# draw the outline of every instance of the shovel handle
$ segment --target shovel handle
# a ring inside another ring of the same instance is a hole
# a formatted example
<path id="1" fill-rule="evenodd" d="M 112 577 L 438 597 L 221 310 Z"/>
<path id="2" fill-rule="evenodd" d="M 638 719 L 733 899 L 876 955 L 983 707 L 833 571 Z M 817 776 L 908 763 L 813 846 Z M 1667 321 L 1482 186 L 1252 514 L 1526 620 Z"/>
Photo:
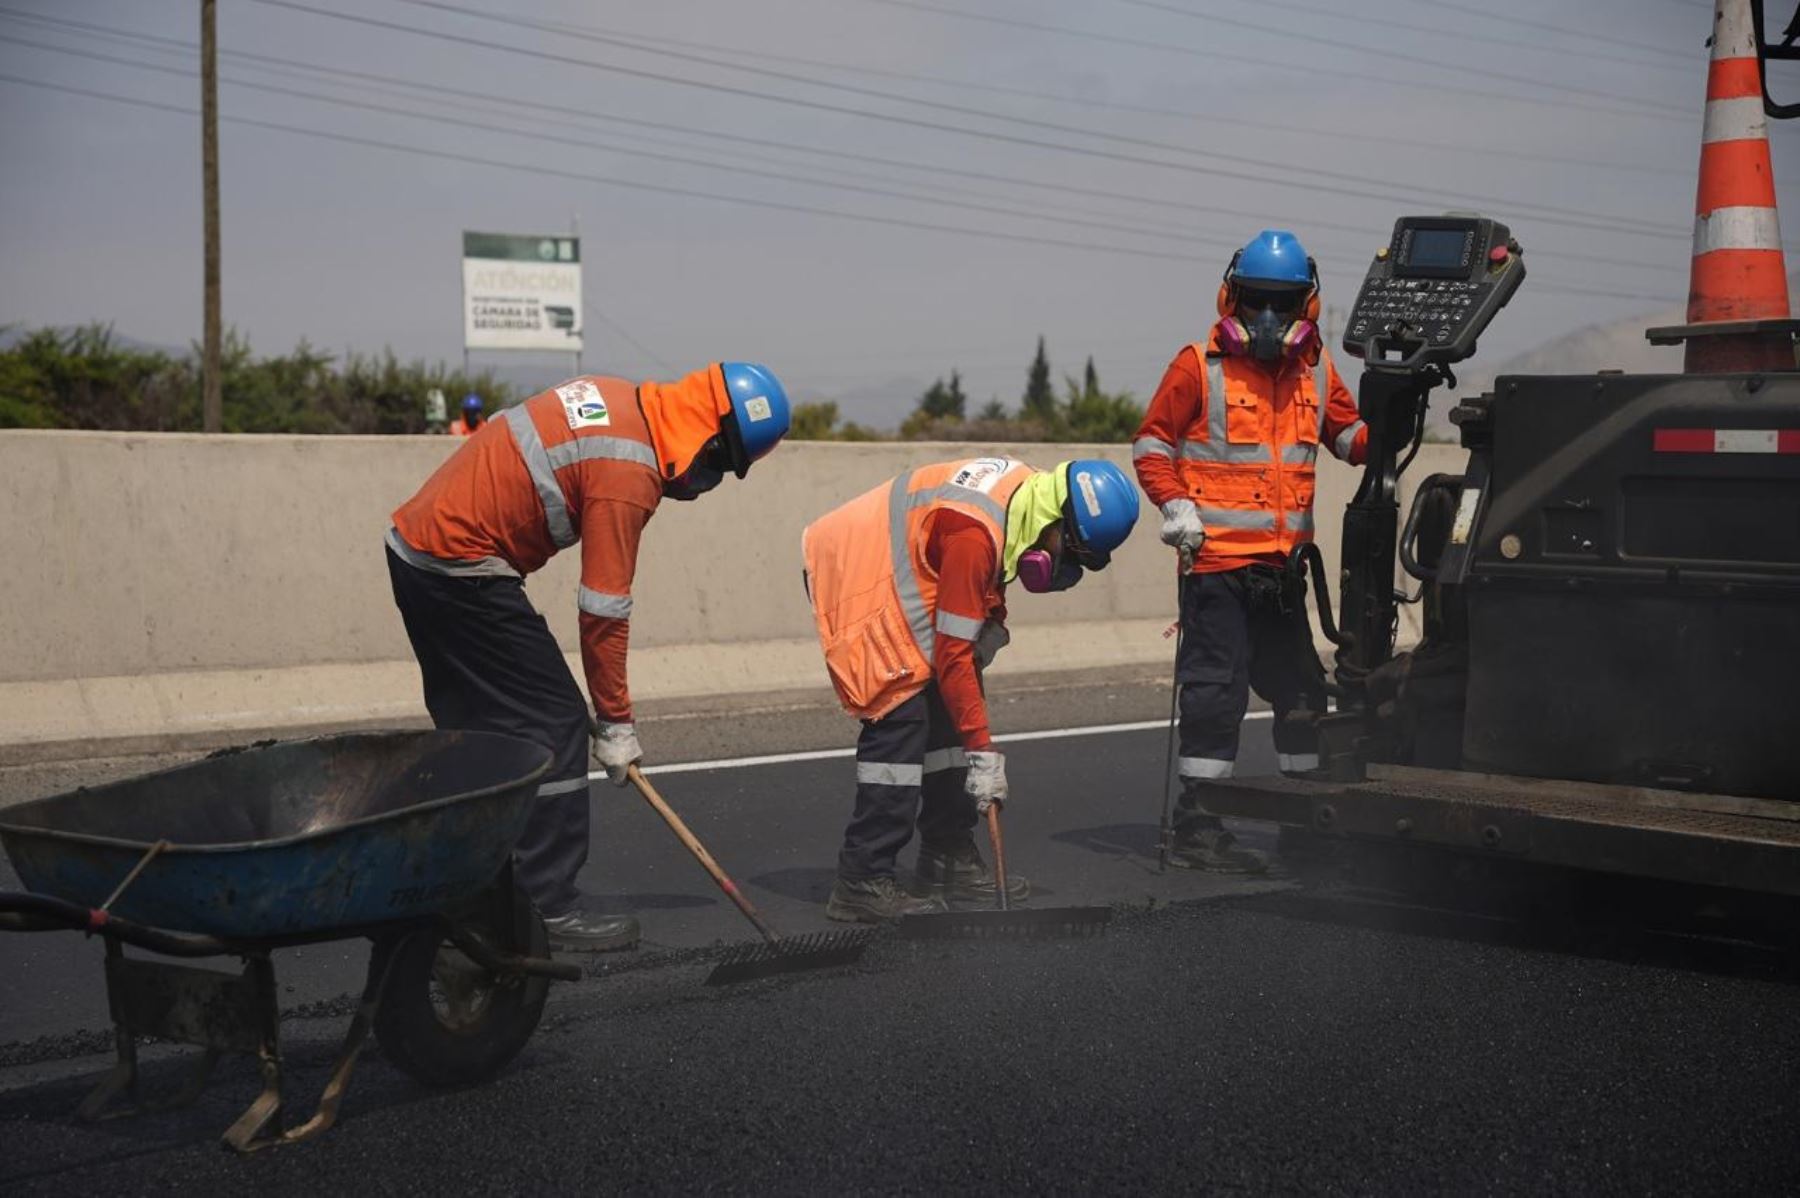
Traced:
<path id="1" fill-rule="evenodd" d="M 628 776 L 646 800 L 699 862 L 718 886 L 756 928 L 766 942 L 773 943 L 780 938 L 706 849 L 669 805 L 661 797 L 637 766 L 628 766 Z"/>
<path id="2" fill-rule="evenodd" d="M 994 858 L 994 871 L 997 890 L 997 909 L 1004 911 L 1010 909 L 1010 901 L 1008 893 L 1004 847 L 1000 819 L 1000 803 L 994 802 L 988 806 L 986 815 L 990 842 Z"/>

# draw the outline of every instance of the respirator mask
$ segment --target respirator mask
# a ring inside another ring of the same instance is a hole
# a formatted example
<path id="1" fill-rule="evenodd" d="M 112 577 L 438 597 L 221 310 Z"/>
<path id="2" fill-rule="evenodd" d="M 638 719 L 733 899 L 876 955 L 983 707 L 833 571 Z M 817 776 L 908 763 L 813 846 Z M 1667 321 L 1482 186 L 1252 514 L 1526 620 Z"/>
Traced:
<path id="1" fill-rule="evenodd" d="M 665 498 L 684 502 L 693 500 L 720 485 L 729 464 L 727 451 L 720 438 L 715 438 L 706 444 L 687 469 L 680 475 L 663 482 L 663 494 Z"/>
<path id="2" fill-rule="evenodd" d="M 1234 287 L 1234 311 L 1221 320 L 1218 327 L 1221 348 L 1228 354 L 1248 356 L 1264 364 L 1272 364 L 1307 354 L 1319 340 L 1317 324 L 1302 313 L 1308 306 L 1309 293 L 1302 289 L 1278 289 L 1239 284 Z"/>
<path id="3" fill-rule="evenodd" d="M 1049 593 L 1070 589 L 1080 581 L 1086 569 L 1102 569 L 1109 563 L 1110 554 L 1083 546 L 1074 521 L 1066 505 L 1061 523 L 1061 551 L 1055 555 L 1045 548 L 1033 548 L 1019 556 L 1017 577 L 1027 591 L 1033 593 Z"/>

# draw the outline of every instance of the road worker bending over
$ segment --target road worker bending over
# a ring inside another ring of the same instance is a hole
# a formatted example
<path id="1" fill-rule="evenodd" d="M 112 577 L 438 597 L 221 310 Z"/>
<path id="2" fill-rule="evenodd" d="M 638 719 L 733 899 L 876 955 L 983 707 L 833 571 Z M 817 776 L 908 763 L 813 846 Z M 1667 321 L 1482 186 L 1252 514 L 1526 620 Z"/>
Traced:
<path id="1" fill-rule="evenodd" d="M 1019 461 L 993 457 L 923 466 L 883 484 L 815 521 L 802 536 L 807 585 L 828 670 L 844 708 L 864 721 L 857 748 L 857 795 L 826 914 L 837 921 L 882 922 L 910 913 L 945 909 L 945 900 L 996 901 L 996 882 L 976 847 L 972 830 L 987 805 L 1008 798 L 1003 756 L 993 748 L 980 673 L 1007 641 L 1005 584 L 1016 577 L 1031 592 L 1066 590 L 1088 569 L 1103 569 L 1138 519 L 1139 494 L 1123 470 L 1106 461 L 1078 460 L 1040 472 Z M 898 855 L 912 836 L 915 819 L 921 840 L 912 894 L 894 880 Z M 1023 899 L 1030 889 L 1022 877 L 1008 873 L 1009 897 Z"/>
<path id="2" fill-rule="evenodd" d="M 1314 537 L 1314 464 L 1320 446 L 1354 465 L 1362 461 L 1368 437 L 1354 398 L 1329 360 L 1316 326 L 1320 303 L 1317 269 L 1292 233 L 1266 229 L 1234 256 L 1218 294 L 1218 319 L 1207 342 L 1186 347 L 1172 361 L 1138 431 L 1133 454 L 1138 479 L 1163 516 L 1161 539 L 1176 549 L 1185 568 L 1180 594 L 1180 798 L 1173 817 L 1172 864 L 1224 872 L 1259 872 L 1267 866 L 1263 856 L 1240 846 L 1206 806 L 1207 785 L 1232 775 L 1251 687 L 1275 709 L 1274 738 L 1281 770 L 1296 773 L 1318 768 L 1316 720 L 1325 702 L 1310 664 L 1311 645 L 1302 582 L 1287 570 L 1289 554 Z"/>
<path id="3" fill-rule="evenodd" d="M 437 728 L 505 732 L 540 743 L 556 754 L 516 853 L 519 879 L 545 918 L 554 949 L 598 952 L 636 946 L 639 925 L 632 916 L 585 913 L 575 880 L 588 855 L 588 794 L 591 716 L 548 625 L 525 596 L 523 579 L 559 551 L 580 542 L 581 577 L 577 600 L 583 666 L 598 722 L 590 753 L 615 784 L 626 785 L 628 767 L 639 760 L 626 668 L 632 583 L 642 531 L 662 499 L 691 500 L 718 485 L 728 469 L 741 478 L 788 433 L 791 406 L 779 381 L 762 365 L 717 362 L 672 384 L 580 377 L 502 411 L 475 431 L 409 501 L 394 512 L 386 539 L 392 587 L 423 676 L 425 702 Z"/>

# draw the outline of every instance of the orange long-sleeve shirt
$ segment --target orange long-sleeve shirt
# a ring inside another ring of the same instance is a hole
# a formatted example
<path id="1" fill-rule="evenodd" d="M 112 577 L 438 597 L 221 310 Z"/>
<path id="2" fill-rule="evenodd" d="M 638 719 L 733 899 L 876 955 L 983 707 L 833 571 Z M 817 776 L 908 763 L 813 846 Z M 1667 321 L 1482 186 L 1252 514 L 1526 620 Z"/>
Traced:
<path id="1" fill-rule="evenodd" d="M 474 432 L 409 501 L 393 513 L 389 545 L 413 566 L 450 575 L 529 575 L 560 550 L 581 543 L 581 574 L 577 597 L 582 664 L 597 716 L 610 723 L 632 720 L 627 664 L 633 582 L 642 532 L 661 500 L 663 479 L 681 474 L 718 427 L 718 414 L 728 403 L 716 364 L 670 385 L 597 377 L 577 378 L 505 410 Z"/>
<path id="2" fill-rule="evenodd" d="M 937 515 L 926 544 L 926 562 L 938 576 L 937 612 L 963 617 L 978 624 L 995 619 L 1003 624 L 1007 613 L 1003 604 L 989 608 L 992 581 L 999 575 L 999 559 L 991 535 L 980 523 L 951 511 Z M 943 632 L 941 626 L 934 640 L 931 669 L 939 691 L 951 715 L 965 750 L 985 750 L 993 744 L 973 641 Z"/>

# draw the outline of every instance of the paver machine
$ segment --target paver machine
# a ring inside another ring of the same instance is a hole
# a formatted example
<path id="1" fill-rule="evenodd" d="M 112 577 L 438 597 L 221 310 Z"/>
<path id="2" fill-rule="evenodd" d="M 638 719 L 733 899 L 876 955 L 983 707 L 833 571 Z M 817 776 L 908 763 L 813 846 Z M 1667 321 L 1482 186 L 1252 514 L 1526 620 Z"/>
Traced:
<path id="1" fill-rule="evenodd" d="M 1684 374 L 1500 376 L 1490 392 L 1458 401 L 1450 414 L 1469 456 L 1461 473 L 1422 479 L 1402 520 L 1397 481 L 1423 436 L 1425 403 L 1525 279 L 1522 251 L 1503 223 L 1474 214 L 1403 217 L 1375 257 L 1345 327 L 1344 349 L 1364 362 L 1358 401 L 1371 435 L 1363 478 L 1345 517 L 1337 619 L 1333 620 L 1318 552 L 1307 550 L 1322 631 L 1335 643 L 1334 710 L 1320 721 L 1321 768 L 1308 776 L 1222 782 L 1215 803 L 1222 814 L 1273 820 L 1328 836 L 1427 845 L 1460 853 L 1800 897 L 1800 383 L 1767 142 L 1767 119 L 1800 115 L 1768 96 L 1767 62 L 1800 56 L 1800 12 L 1774 37 L 1759 0 L 1717 0 L 1687 325 L 1648 330 L 1652 342 L 1685 345 Z M 1421 604 L 1423 639 L 1405 652 L 1394 651 L 1399 604 Z"/>

